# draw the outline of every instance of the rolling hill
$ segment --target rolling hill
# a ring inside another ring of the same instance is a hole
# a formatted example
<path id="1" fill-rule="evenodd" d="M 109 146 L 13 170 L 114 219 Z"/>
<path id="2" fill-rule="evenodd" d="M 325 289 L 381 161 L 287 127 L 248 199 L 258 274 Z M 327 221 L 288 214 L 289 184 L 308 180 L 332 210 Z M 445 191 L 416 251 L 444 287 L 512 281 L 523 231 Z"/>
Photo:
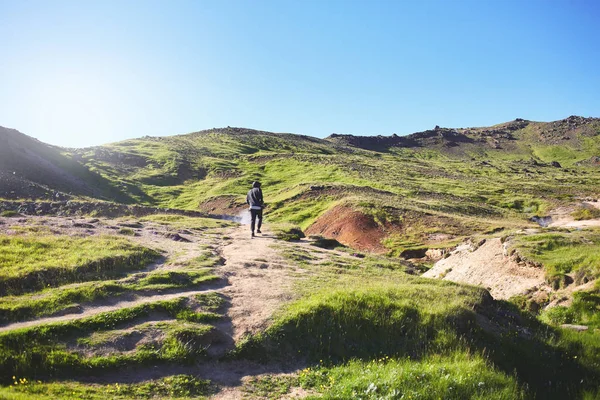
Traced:
<path id="1" fill-rule="evenodd" d="M 548 123 L 520 119 L 490 127 L 449 129 L 440 127 L 406 136 L 360 136 L 333 134 L 325 139 L 228 127 L 169 137 L 145 137 L 83 149 L 67 149 L 45 144 L 14 130 L 0 128 L 0 370 L 0 398 L 17 399 L 192 398 L 213 399 L 318 398 L 591 399 L 600 397 L 600 231 L 600 119 L 575 117 Z M 267 204 L 265 233 L 251 239 L 247 227 L 227 220 L 245 211 L 245 194 L 253 180 L 261 180 Z"/>
<path id="2" fill-rule="evenodd" d="M 250 182 L 261 179 L 268 202 L 268 218 L 273 221 L 293 223 L 312 233 L 333 236 L 356 248 L 397 254 L 430 246 L 444 247 L 472 234 L 516 226 L 559 206 L 596 196 L 600 177 L 597 166 L 600 153 L 600 119 L 571 116 L 564 120 L 546 123 L 520 119 L 490 127 L 453 129 L 438 128 L 405 136 L 358 136 L 334 134 L 325 139 L 228 127 L 169 137 L 146 137 L 84 149 L 62 149 L 43 144 L 15 131 L 2 129 L 0 138 L 4 143 L 0 166 L 2 198 L 51 198 L 66 193 L 72 198 L 85 197 L 152 206 L 206 211 L 214 213 L 235 214 L 243 207 L 245 193 Z M 353 222 L 332 225 L 329 220 L 340 215 L 352 215 Z M 357 231 L 357 220 L 366 230 Z"/>

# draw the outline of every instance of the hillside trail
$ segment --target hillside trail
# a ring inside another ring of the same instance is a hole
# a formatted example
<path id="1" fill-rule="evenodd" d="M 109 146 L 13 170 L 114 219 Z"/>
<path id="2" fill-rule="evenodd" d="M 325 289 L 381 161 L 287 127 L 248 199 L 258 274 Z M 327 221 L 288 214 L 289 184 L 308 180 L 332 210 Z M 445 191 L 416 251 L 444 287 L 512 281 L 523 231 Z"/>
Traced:
<path id="1" fill-rule="evenodd" d="M 13 323 L 0 327 L 0 332 L 17 329 L 64 322 L 91 317 L 99 314 L 116 311 L 123 308 L 130 308 L 159 301 L 166 301 L 176 299 L 183 297 L 190 297 L 199 294 L 208 293 L 216 290 L 214 289 L 205 289 L 201 290 L 181 290 L 173 293 L 163 294 L 138 295 L 134 300 L 123 300 L 123 296 L 116 298 L 122 300 L 106 300 L 98 301 L 72 308 L 72 313 L 22 322 Z"/>
<path id="2" fill-rule="evenodd" d="M 222 278 L 217 282 L 203 284 L 202 289 L 175 289 L 163 294 L 151 293 L 119 296 L 78 305 L 69 312 L 29 321 L 13 323 L 0 327 L 0 332 L 45 324 L 63 322 L 90 317 L 99 314 L 137 306 L 158 301 L 170 300 L 182 297 L 190 297 L 200 293 L 217 292 L 222 293 L 230 302 L 225 322 L 218 324 L 234 341 L 247 334 L 255 332 L 265 327 L 268 319 L 281 304 L 292 299 L 292 282 L 289 271 L 303 272 L 291 266 L 273 249 L 274 237 L 267 231 L 251 239 L 248 226 L 241 225 L 225 231 L 222 237 L 228 239 L 216 241 L 215 250 L 223 259 L 223 265 L 213 267 L 213 273 Z M 191 242 L 185 243 L 144 235 L 136 240 L 142 244 L 160 248 L 168 257 L 159 262 L 151 264 L 141 272 L 135 273 L 123 279 L 129 279 L 133 275 L 139 276 L 151 271 L 166 269 L 176 269 L 177 265 L 200 255 L 199 244 L 208 244 L 204 241 L 194 240 L 193 235 L 188 236 Z"/>
<path id="3" fill-rule="evenodd" d="M 251 239 L 248 226 L 242 225 L 230 231 L 231 242 L 220 249 L 220 254 L 225 261 L 223 265 L 216 268 L 217 273 L 228 281 L 229 285 L 219 291 L 231 300 L 227 316 L 231 319 L 232 327 L 232 338 L 237 341 L 245 335 L 256 332 L 266 327 L 267 322 L 277 308 L 283 303 L 293 299 L 292 280 L 290 272 L 303 272 L 298 268 L 291 265 L 273 248 L 275 240 L 273 235 L 268 231 Z"/>
<path id="4" fill-rule="evenodd" d="M 161 270 L 173 270 L 208 251 L 221 258 L 221 262 L 211 268 L 212 273 L 221 279 L 215 282 L 203 284 L 200 288 L 173 289 L 166 293 L 152 293 L 120 295 L 113 298 L 83 303 L 64 311 L 60 314 L 35 320 L 14 323 L 0 327 L 0 332 L 16 329 L 70 321 L 153 302 L 193 296 L 201 293 L 216 292 L 222 294 L 226 301 L 223 318 L 214 324 L 221 338 L 207 349 L 209 359 L 193 366 L 143 367 L 121 371 L 97 377 L 99 381 L 133 382 L 156 378 L 171 372 L 192 373 L 218 384 L 220 391 L 213 396 L 216 400 L 244 398 L 243 385 L 250 379 L 264 375 L 287 375 L 303 368 L 293 360 L 285 364 L 258 364 L 246 361 L 222 361 L 222 357 L 246 336 L 266 328 L 274 313 L 284 304 L 297 296 L 294 286 L 299 280 L 307 277 L 312 272 L 285 258 L 285 253 L 294 249 L 302 249 L 314 255 L 314 259 L 307 262 L 316 264 L 333 255 L 346 257 L 346 253 L 317 249 L 306 241 L 290 243 L 279 240 L 266 228 L 262 233 L 251 239 L 249 226 L 242 225 L 205 232 L 178 231 L 187 241 L 174 241 L 167 236 L 173 230 L 145 222 L 131 239 L 139 244 L 159 250 L 162 254 L 161 259 L 139 271 L 131 273 L 122 280 L 131 280 Z M 28 217 L 0 226 L 0 232 L 9 233 L 16 225 L 25 226 L 47 225 L 56 234 L 65 234 L 79 236 L 114 234 L 115 220 L 103 219 L 96 223 L 92 230 L 84 219 L 68 221 L 59 217 Z M 297 387 L 284 398 L 304 397 L 305 393 Z M 79 223 L 84 223 L 85 228 L 77 227 Z M 71 284 L 64 287 L 79 285 Z"/>
<path id="5" fill-rule="evenodd" d="M 250 380 L 264 376 L 287 376 L 295 373 L 305 366 L 294 360 L 284 363 L 258 363 L 242 360 L 221 360 L 225 353 L 234 348 L 235 344 L 248 335 L 256 333 L 266 328 L 274 313 L 284 304 L 294 299 L 296 295 L 293 286 L 298 278 L 311 272 L 285 260 L 284 253 L 292 248 L 302 248 L 313 251 L 319 261 L 326 255 L 317 251 L 305 241 L 292 243 L 278 241 L 268 229 L 263 228 L 263 233 L 251 238 L 248 225 L 240 225 L 224 232 L 225 242 L 216 249 L 224 261 L 222 265 L 215 267 L 213 271 L 227 281 L 228 285 L 216 291 L 224 295 L 228 303 L 227 310 L 222 320 L 213 324 L 217 329 L 229 339 L 206 349 L 210 359 L 189 367 L 183 366 L 173 366 L 166 368 L 144 368 L 120 373 L 118 377 L 102 377 L 111 381 L 131 382 L 157 378 L 171 374 L 184 373 L 199 376 L 218 385 L 219 391 L 209 398 L 216 400 L 235 400 L 249 397 L 244 388 Z M 292 399 L 305 397 L 309 393 L 300 388 L 293 388 L 289 393 L 280 397 L 282 399 Z"/>
<path id="6" fill-rule="evenodd" d="M 127 293 L 110 298 L 74 305 L 51 316 L 22 322 L 11 323 L 0 327 L 0 332 L 16 329 L 48 324 L 65 322 L 94 316 L 99 314 L 137 306 L 154 302 L 171 300 L 182 297 L 189 297 L 199 294 L 214 291 L 226 284 L 221 280 L 203 284 L 201 289 L 188 288 L 170 289 L 162 293 L 152 291 L 144 293 Z M 199 240 L 192 235 L 187 236 L 186 241 L 175 241 L 156 234 L 156 226 L 151 225 L 139 231 L 139 236 L 130 238 L 142 245 L 159 250 L 162 254 L 159 260 L 150 264 L 138 271 L 133 271 L 124 278 L 115 280 L 117 283 L 140 279 L 152 272 L 163 270 L 176 270 L 178 265 L 185 263 L 204 253 L 199 245 L 208 245 L 207 240 Z M 43 224 L 52 228 L 63 234 L 82 236 L 83 231 L 89 235 L 97 235 L 114 234 L 114 230 L 107 226 L 99 226 L 92 229 L 79 229 L 64 225 L 64 219 L 49 217 L 40 218 L 30 217 L 19 221 L 21 226 L 43 222 Z M 65 289 L 75 287 L 81 284 L 76 283 L 60 286 Z M 10 229 L 4 228 L 5 233 L 10 233 Z M 31 298 L 40 298 L 40 294 Z"/>

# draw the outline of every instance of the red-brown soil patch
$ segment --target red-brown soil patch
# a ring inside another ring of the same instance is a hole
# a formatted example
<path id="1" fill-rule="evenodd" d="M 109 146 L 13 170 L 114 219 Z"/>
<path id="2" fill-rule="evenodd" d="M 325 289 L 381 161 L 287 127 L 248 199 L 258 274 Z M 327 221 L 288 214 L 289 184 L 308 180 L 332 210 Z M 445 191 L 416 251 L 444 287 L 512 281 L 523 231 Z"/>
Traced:
<path id="1" fill-rule="evenodd" d="M 334 238 L 343 244 L 362 251 L 383 252 L 386 250 L 380 241 L 386 236 L 385 230 L 374 221 L 373 217 L 351 208 L 347 206 L 336 206 L 328 211 L 320 217 L 305 232 L 310 235 L 320 235 L 329 238 Z"/>
<path id="2" fill-rule="evenodd" d="M 199 210 L 202 211 L 213 214 L 228 215 L 238 215 L 239 213 L 247 208 L 246 204 L 242 203 L 240 197 L 236 196 L 217 196 L 209 199 L 199 204 Z"/>

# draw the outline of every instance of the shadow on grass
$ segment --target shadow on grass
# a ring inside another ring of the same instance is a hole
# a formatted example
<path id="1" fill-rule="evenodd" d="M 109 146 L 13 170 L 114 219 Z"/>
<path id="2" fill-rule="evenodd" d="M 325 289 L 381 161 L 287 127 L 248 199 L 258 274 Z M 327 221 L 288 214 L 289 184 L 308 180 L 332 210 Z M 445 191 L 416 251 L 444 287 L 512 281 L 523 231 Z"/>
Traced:
<path id="1" fill-rule="evenodd" d="M 416 307 L 386 303 L 379 306 L 373 303 L 353 304 L 358 309 L 353 312 L 341 310 L 324 301 L 275 324 L 263 334 L 252 337 L 237 349 L 237 358 L 255 360 L 263 363 L 284 360 L 300 356 L 315 364 L 322 360 L 332 365 L 343 363 L 352 359 L 371 360 L 386 356 L 419 360 L 435 354 L 449 354 L 455 351 L 466 351 L 470 354 L 480 354 L 490 361 L 492 365 L 510 376 L 514 376 L 531 397 L 543 399 L 581 398 L 586 391 L 595 391 L 600 380 L 600 370 L 597 363 L 600 341 L 596 341 L 595 349 L 586 349 L 584 343 L 512 309 L 508 305 L 494 301 L 489 300 L 475 306 L 475 310 L 465 308 L 453 310 L 451 314 L 426 314 Z"/>

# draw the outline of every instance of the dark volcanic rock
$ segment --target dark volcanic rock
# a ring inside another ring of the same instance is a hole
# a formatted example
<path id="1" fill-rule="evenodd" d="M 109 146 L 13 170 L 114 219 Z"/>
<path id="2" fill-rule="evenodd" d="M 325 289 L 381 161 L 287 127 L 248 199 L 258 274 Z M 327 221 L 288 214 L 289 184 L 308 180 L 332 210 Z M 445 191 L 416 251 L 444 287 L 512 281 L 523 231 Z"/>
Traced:
<path id="1" fill-rule="evenodd" d="M 87 223 L 77 222 L 73 222 L 72 225 L 74 227 L 79 228 L 94 229 L 95 227 L 94 225 Z"/>
<path id="2" fill-rule="evenodd" d="M 474 143 L 473 139 L 464 134 L 452 129 L 436 127 L 435 129 L 416 133 L 406 136 L 390 135 L 392 136 L 361 136 L 333 134 L 326 139 L 332 142 L 348 145 L 365 149 L 386 152 L 392 147 L 413 148 L 425 147 L 437 144 L 445 145 L 453 147 L 458 143 Z"/>
<path id="3" fill-rule="evenodd" d="M 143 224 L 142 224 L 139 222 L 125 222 L 123 223 L 119 223 L 118 225 L 122 227 L 131 228 L 143 228 Z"/>
<path id="4" fill-rule="evenodd" d="M 191 242 L 190 240 L 184 237 L 183 237 L 177 233 L 166 233 L 164 236 L 167 238 L 171 239 L 178 242 Z"/>
<path id="5" fill-rule="evenodd" d="M 154 214 L 164 214 L 181 215 L 195 217 L 209 217 L 222 219 L 220 215 L 212 215 L 204 212 L 175 209 L 167 209 L 152 207 L 126 205 L 107 202 L 96 202 L 62 201 L 52 202 L 44 201 L 40 202 L 30 201 L 14 201 L 6 200 L 0 202 L 0 211 L 16 211 L 25 215 L 46 215 L 69 216 L 79 216 L 92 215 L 102 217 L 119 217 L 124 216 L 141 217 Z"/>

